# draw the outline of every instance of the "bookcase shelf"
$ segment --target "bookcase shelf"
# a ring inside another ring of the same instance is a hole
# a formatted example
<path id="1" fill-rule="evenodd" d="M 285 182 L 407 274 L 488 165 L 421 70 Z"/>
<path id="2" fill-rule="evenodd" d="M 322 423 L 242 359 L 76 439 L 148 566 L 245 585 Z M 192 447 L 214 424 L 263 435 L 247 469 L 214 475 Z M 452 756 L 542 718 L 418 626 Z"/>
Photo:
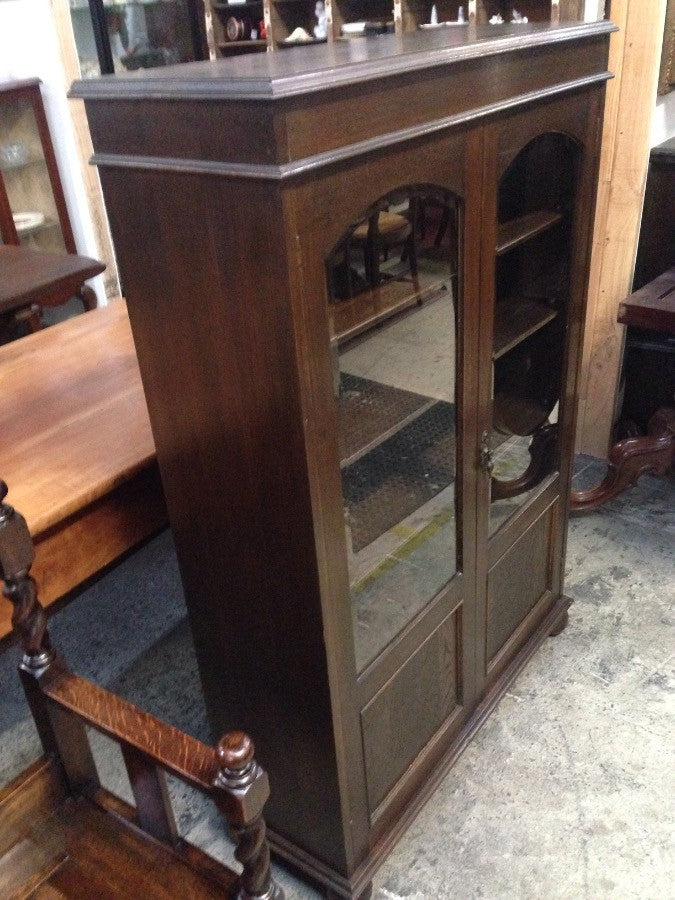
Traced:
<path id="1" fill-rule="evenodd" d="M 500 301 L 495 305 L 494 344 L 493 359 L 498 359 L 549 323 L 557 316 L 557 311 L 540 302 L 520 297 Z"/>
<path id="2" fill-rule="evenodd" d="M 523 215 L 511 220 L 501 223 L 498 228 L 498 237 L 496 251 L 497 255 L 503 254 L 552 227 L 563 219 L 562 213 L 543 210 L 538 210 Z"/>

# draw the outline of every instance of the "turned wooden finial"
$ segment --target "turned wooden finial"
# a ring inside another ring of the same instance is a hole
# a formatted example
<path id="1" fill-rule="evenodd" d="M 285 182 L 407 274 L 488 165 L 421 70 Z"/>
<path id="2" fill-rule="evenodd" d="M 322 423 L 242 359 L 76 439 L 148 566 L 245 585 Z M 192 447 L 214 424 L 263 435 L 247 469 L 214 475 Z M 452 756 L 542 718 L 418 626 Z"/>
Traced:
<path id="1" fill-rule="evenodd" d="M 13 604 L 12 624 L 21 642 L 24 652 L 23 665 L 33 670 L 45 668 L 52 662 L 53 656 L 46 629 L 46 617 L 37 597 L 36 585 L 29 573 L 36 554 L 25 518 L 4 502 L 9 490 L 4 481 L 0 481 L 0 577 L 4 582 L 3 593 Z"/>
<path id="2" fill-rule="evenodd" d="M 240 730 L 224 735 L 217 744 L 215 752 L 218 765 L 218 771 L 214 780 L 214 799 L 226 818 L 236 846 L 235 857 L 242 865 L 238 900 L 283 900 L 284 893 L 272 878 L 270 867 L 270 854 L 263 815 L 263 807 L 269 795 L 269 785 L 267 774 L 254 759 L 254 745 L 249 736 Z"/>
<path id="3" fill-rule="evenodd" d="M 244 731 L 234 731 L 228 733 L 221 738 L 216 747 L 216 755 L 221 770 L 227 770 L 232 774 L 237 773 L 241 774 L 253 763 L 254 745 L 251 739 Z"/>

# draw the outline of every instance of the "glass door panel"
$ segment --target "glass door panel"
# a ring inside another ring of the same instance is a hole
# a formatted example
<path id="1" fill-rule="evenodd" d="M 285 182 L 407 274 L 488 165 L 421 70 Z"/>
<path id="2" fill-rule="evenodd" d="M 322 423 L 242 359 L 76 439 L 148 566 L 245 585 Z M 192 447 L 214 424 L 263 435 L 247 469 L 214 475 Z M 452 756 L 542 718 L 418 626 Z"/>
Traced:
<path id="1" fill-rule="evenodd" d="M 456 409 L 459 205 L 447 192 L 431 189 L 409 189 L 383 199 L 346 234 L 327 262 L 327 274 L 334 375 L 334 393 L 338 416 L 343 499 L 350 588 L 354 620 L 357 667 L 362 670 L 439 592 L 458 569 L 456 489 L 457 413 Z"/>
<path id="2" fill-rule="evenodd" d="M 16 233 L 19 243 L 54 252 L 64 252 L 66 248 L 34 108 L 30 100 L 23 96 L 15 96 L 0 100 L 0 169 Z"/>
<path id="3" fill-rule="evenodd" d="M 493 343 L 493 430 L 485 449 L 493 465 L 491 482 L 490 535 L 496 531 L 553 477 L 558 468 L 558 435 L 557 420 L 564 364 L 563 353 L 570 280 L 573 191 L 577 161 L 577 147 L 572 140 L 558 133 L 541 135 L 524 148 L 505 172 L 499 184 Z"/>

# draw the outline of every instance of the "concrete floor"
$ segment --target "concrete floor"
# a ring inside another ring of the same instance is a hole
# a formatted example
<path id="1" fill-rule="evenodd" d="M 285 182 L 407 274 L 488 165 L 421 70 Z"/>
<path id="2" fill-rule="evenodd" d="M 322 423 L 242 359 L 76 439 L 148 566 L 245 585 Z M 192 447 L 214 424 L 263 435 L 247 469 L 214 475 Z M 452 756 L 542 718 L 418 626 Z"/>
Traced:
<path id="1" fill-rule="evenodd" d="M 568 629 L 540 649 L 379 871 L 374 882 L 374 900 L 417 900 L 487 898 L 633 898 L 663 900 L 675 897 L 673 822 L 673 634 L 675 586 L 675 484 L 665 479 L 642 478 L 640 484 L 600 510 L 572 520 L 569 533 L 566 593 L 574 599 Z M 120 693 L 205 741 L 209 737 L 170 536 L 166 533 L 130 557 L 51 619 L 51 637 L 76 671 Z M 18 651 L 11 647 L 0 654 L 0 784 L 4 784 L 38 755 L 40 748 L 14 673 Z M 215 854 L 227 859 L 230 849 L 212 810 L 182 786 L 172 784 L 181 832 Z M 105 782 L 128 796 L 115 753 L 101 740 L 96 753 Z M 314 891 L 278 869 L 289 900 L 318 897 Z M 597 464 L 579 461 L 577 486 L 599 479 Z"/>

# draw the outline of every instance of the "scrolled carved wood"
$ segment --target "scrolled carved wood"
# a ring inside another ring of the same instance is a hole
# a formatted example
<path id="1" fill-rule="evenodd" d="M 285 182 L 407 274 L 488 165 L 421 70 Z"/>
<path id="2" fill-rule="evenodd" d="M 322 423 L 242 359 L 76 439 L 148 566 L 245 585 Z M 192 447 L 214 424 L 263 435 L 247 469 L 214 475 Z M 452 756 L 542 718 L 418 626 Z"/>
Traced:
<path id="1" fill-rule="evenodd" d="M 591 510 L 612 499 L 637 481 L 642 474 L 665 475 L 675 459 L 675 409 L 659 409 L 649 422 L 649 436 L 627 438 L 618 442 L 611 448 L 608 459 L 608 470 L 602 482 L 594 488 L 583 491 L 572 491 L 570 498 L 570 510 L 576 513 Z"/>
<path id="2" fill-rule="evenodd" d="M 491 496 L 493 501 L 514 497 L 528 490 L 536 485 L 554 469 L 558 432 L 558 424 L 549 424 L 540 428 L 535 432 L 528 450 L 531 458 L 528 467 L 522 475 L 506 482 L 492 477 L 491 486 Z"/>

